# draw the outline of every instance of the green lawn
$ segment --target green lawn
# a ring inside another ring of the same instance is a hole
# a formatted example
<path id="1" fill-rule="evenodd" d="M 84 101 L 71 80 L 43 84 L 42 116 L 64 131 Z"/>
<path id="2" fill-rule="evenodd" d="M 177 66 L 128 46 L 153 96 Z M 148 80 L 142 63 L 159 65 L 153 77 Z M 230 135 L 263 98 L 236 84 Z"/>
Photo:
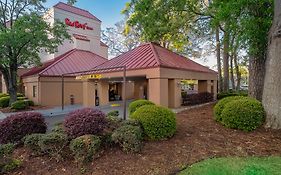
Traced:
<path id="1" fill-rule="evenodd" d="M 185 170 L 178 174 L 181 175 L 281 175 L 281 157 L 268 157 L 262 158 L 254 157 L 250 157 L 248 158 L 220 158 L 208 159 L 190 166 Z"/>

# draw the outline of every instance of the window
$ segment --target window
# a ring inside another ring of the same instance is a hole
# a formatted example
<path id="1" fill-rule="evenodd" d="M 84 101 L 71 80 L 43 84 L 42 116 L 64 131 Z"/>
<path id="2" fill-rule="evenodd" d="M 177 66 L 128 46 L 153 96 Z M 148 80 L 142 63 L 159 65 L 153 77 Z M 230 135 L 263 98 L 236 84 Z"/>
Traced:
<path id="1" fill-rule="evenodd" d="M 37 95 L 37 91 L 35 90 L 37 90 L 35 85 L 34 87 L 33 85 L 33 97 L 36 97 Z"/>

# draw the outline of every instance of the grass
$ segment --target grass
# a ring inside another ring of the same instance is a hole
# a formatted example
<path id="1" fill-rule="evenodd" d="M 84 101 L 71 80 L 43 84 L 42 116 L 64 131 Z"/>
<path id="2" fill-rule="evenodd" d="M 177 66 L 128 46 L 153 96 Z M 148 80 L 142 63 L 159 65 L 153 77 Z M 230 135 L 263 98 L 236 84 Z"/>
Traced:
<path id="1" fill-rule="evenodd" d="M 190 166 L 186 169 L 182 171 L 179 175 L 280 175 L 281 173 L 281 157 L 266 157 L 262 158 L 254 157 L 249 157 L 247 158 L 218 158 L 208 159 L 198 163 L 196 163 Z"/>

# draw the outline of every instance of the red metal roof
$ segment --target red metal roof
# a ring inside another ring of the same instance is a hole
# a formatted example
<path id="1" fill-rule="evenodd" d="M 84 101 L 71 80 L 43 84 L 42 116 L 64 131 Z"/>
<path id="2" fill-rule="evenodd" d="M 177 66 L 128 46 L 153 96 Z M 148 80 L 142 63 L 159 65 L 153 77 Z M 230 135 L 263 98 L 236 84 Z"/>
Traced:
<path id="1" fill-rule="evenodd" d="M 92 19 L 93 19 L 100 22 L 102 21 L 100 20 L 88 11 L 86 10 L 84 10 L 80 8 L 69 5 L 62 2 L 60 2 L 54 6 L 56 8 L 72 13 L 82 16 Z"/>
<path id="2" fill-rule="evenodd" d="M 177 54 L 171 51 L 156 44 L 152 43 L 146 43 L 128 52 L 114 58 L 96 67 L 95 69 L 99 69 L 112 68 L 120 66 L 126 66 L 127 70 L 142 69 L 152 68 L 157 67 L 163 67 L 175 69 L 180 69 L 193 71 L 200 72 L 212 73 L 216 73 L 216 72 L 187 58 Z"/>
<path id="3" fill-rule="evenodd" d="M 103 63 L 107 61 L 108 60 L 98 55 L 88 51 L 73 49 L 62 55 L 50 61 L 43 63 L 43 65 L 32 68 L 31 70 L 23 75 L 21 76 L 24 77 L 29 76 L 37 74 L 40 76 L 60 76 L 63 74 L 74 73 L 72 72 L 86 71 Z"/>

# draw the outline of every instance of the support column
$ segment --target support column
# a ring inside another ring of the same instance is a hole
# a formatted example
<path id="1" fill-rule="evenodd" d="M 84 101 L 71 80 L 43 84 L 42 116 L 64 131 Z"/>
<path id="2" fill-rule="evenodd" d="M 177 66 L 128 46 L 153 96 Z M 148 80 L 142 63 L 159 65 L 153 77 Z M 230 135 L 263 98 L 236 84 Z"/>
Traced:
<path id="1" fill-rule="evenodd" d="M 206 80 L 198 80 L 198 93 L 208 92 L 208 81 Z"/>
<path id="2" fill-rule="evenodd" d="M 139 81 L 135 81 L 134 84 L 134 98 L 137 99 L 142 99 L 144 98 L 144 94 L 145 82 Z"/>
<path id="3" fill-rule="evenodd" d="M 211 86 L 212 88 L 212 84 L 211 80 L 207 80 L 207 92 L 212 93 Z"/>
<path id="4" fill-rule="evenodd" d="M 109 85 L 108 81 L 100 80 L 98 83 L 98 94 L 100 105 L 105 105 L 109 104 Z"/>
<path id="5" fill-rule="evenodd" d="M 169 108 L 179 108 L 181 105 L 181 93 L 180 80 L 178 79 L 169 79 L 168 82 L 168 86 L 169 96 L 168 100 L 169 104 Z"/>
<path id="6" fill-rule="evenodd" d="M 95 106 L 95 82 L 93 81 L 92 81 L 87 80 L 83 81 L 83 106 L 87 107 L 91 107 Z"/>
<path id="7" fill-rule="evenodd" d="M 168 79 L 162 79 L 159 78 L 155 79 L 149 79 L 148 88 L 149 93 L 149 97 L 148 99 L 158 105 L 165 106 L 163 107 L 167 107 L 169 106 L 168 87 Z"/>

